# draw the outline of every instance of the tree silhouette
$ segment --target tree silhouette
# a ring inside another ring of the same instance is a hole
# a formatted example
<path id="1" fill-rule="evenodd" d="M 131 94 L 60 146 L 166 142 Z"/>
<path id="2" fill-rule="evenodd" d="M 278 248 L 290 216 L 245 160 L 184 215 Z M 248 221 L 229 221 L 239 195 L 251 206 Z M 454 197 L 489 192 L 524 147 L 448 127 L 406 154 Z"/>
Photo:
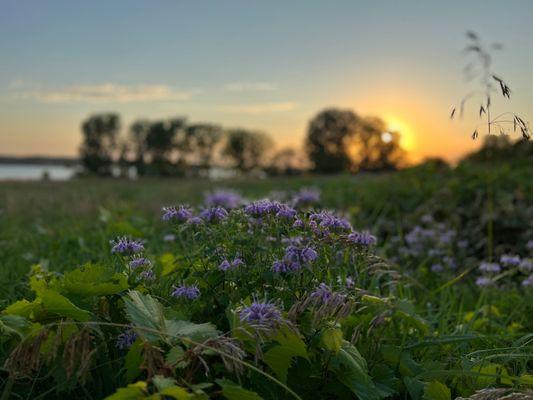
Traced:
<path id="1" fill-rule="evenodd" d="M 352 162 L 349 152 L 349 142 L 355 133 L 359 118 L 356 114 L 349 110 L 345 110 L 330 108 L 321 112 L 310 121 L 306 139 L 305 146 L 309 158 L 313 165 L 314 171 L 324 173 L 334 173 L 351 170 Z"/>
<path id="2" fill-rule="evenodd" d="M 147 151 L 147 144 L 146 142 L 148 133 L 150 129 L 150 122 L 146 120 L 136 120 L 130 127 L 130 138 L 131 144 L 130 149 L 133 154 L 133 164 L 137 170 L 137 174 L 141 176 L 146 173 L 146 168 L 145 161 L 144 157 Z"/>
<path id="3" fill-rule="evenodd" d="M 80 157 L 84 168 L 88 173 L 103 176 L 108 176 L 112 175 L 113 154 L 116 147 L 117 136 L 120 129 L 120 119 L 118 115 L 113 113 L 106 113 L 91 116 L 82 123 L 83 142 L 80 148 Z"/>
<path id="4" fill-rule="evenodd" d="M 152 173 L 163 175 L 170 175 L 175 172 L 172 163 L 172 155 L 175 149 L 179 148 L 183 148 L 183 143 L 178 141 L 178 134 L 183 132 L 186 121 L 184 118 L 176 118 L 165 121 L 158 121 L 151 123 L 148 131 L 146 135 L 146 152 L 151 160 L 150 171 Z"/>
<path id="5" fill-rule="evenodd" d="M 261 166 L 266 152 L 271 143 L 270 137 L 262 133 L 254 132 L 242 129 L 232 129 L 227 132 L 227 139 L 223 154 L 227 156 L 237 169 L 243 172 L 250 171 Z"/>
<path id="6" fill-rule="evenodd" d="M 379 118 L 375 117 L 361 118 L 356 125 L 355 132 L 350 143 L 350 153 L 352 153 L 353 169 L 359 171 L 374 171 L 393 170 L 401 166 L 405 158 L 405 153 L 400 146 L 400 135 L 398 132 L 388 131 L 385 122 Z"/>
<path id="7" fill-rule="evenodd" d="M 220 142 L 223 136 L 223 130 L 220 126 L 212 124 L 203 123 L 190 125 L 186 129 L 186 139 L 188 151 L 196 158 L 201 168 L 210 168 L 215 154 L 216 147 Z"/>
<path id="8" fill-rule="evenodd" d="M 362 118 L 350 110 L 343 110 L 331 108 L 321 112 L 311 120 L 305 144 L 308 155 L 315 171 L 325 173 L 336 173 L 346 171 L 357 171 L 361 170 L 372 171 L 395 169 L 401 164 L 404 158 L 404 153 L 399 144 L 399 132 L 387 132 L 385 123 L 380 118 Z"/>

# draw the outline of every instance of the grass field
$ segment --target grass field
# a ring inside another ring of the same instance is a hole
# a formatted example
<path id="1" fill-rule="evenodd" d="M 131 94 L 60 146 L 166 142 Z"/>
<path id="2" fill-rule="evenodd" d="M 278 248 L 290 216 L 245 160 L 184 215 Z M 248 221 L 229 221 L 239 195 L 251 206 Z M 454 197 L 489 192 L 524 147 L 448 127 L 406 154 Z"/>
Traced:
<path id="1" fill-rule="evenodd" d="M 0 182 L 0 308 L 4 309 L 2 347 L 4 395 L 25 398 L 40 394 L 46 397 L 102 398 L 135 381 L 142 382 L 128 389 L 133 398 L 162 397 L 166 387 L 179 388 L 168 398 L 291 398 L 350 398 L 375 399 L 391 397 L 440 399 L 471 395 L 475 390 L 493 386 L 525 391 L 532 383 L 533 285 L 526 284 L 533 254 L 533 171 L 526 165 L 465 165 L 453 170 L 426 165 L 400 172 L 378 175 L 303 177 L 215 182 L 170 179 L 127 181 L 89 179 L 66 182 Z M 308 228 L 298 228 L 262 216 L 258 226 L 248 224 L 239 212 L 232 211 L 225 221 L 192 233 L 184 227 L 161 221 L 161 207 L 180 204 L 201 205 L 205 193 L 218 188 L 231 188 L 250 200 L 285 195 L 285 200 L 302 188 L 317 188 L 322 195 L 319 203 L 313 205 L 346 217 L 358 233 L 367 230 L 377 237 L 377 245 L 368 249 L 359 242 L 351 251 L 339 245 L 350 241 L 343 231 L 317 232 L 308 208 L 297 209 Z M 120 236 L 143 239 L 147 257 L 151 258 L 157 280 L 143 283 L 125 271 L 124 286 L 94 289 L 104 281 L 114 282 L 130 259 L 112 254 L 110 240 Z M 271 262 L 288 251 L 284 239 L 301 237 L 304 244 L 318 253 L 317 260 L 295 279 L 270 273 Z M 235 316 L 256 297 L 267 296 L 283 310 L 283 323 L 257 330 L 250 319 L 240 319 L 250 337 L 237 332 Z M 212 325 L 206 332 L 172 341 L 143 332 L 144 327 L 163 329 L 138 307 L 162 308 L 165 320 Z M 74 362 L 67 367 L 48 355 L 51 346 L 65 353 L 71 337 L 102 350 L 83 368 Z M 33 367 L 12 355 L 15 348 L 20 356 L 43 328 L 47 338 L 58 337 L 57 323 L 73 323 L 78 327 L 62 340 L 41 345 L 42 358 Z M 120 327 L 82 328 L 87 321 L 135 327 L 133 347 L 112 349 Z M 242 258 L 246 266 L 262 272 L 225 275 L 216 267 L 224 256 Z M 241 348 L 233 355 L 245 370 L 241 372 L 222 356 L 230 344 L 216 340 L 209 329 L 224 332 Z M 173 287 L 198 284 L 202 294 L 198 301 L 168 300 Z M 349 312 L 329 309 L 326 299 L 322 309 L 309 299 L 337 298 Z M 58 309 L 51 306 L 50 291 L 70 301 Z M 193 343 L 204 340 L 217 349 L 203 355 Z M 498 271 L 478 269 L 482 262 L 500 263 Z M 103 266 L 105 271 L 76 268 L 87 264 Z M 203 357 L 214 367 L 205 373 L 201 367 Z M 81 287 L 84 280 L 96 279 L 91 287 Z M 175 243 L 164 239 L 170 232 L 176 236 Z M 5 308 L 21 298 L 31 303 L 21 303 Z"/>

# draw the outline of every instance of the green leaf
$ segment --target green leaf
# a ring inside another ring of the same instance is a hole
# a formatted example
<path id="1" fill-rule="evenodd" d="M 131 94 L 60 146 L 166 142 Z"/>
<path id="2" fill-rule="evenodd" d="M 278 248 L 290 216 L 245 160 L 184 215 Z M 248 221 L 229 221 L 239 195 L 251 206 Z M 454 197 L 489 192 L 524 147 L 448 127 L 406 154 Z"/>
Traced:
<path id="1" fill-rule="evenodd" d="M 287 380 L 288 371 L 292 363 L 294 357 L 302 357 L 308 360 L 308 356 L 306 346 L 299 334 L 296 330 L 285 325 L 283 325 L 273 339 L 280 344 L 273 347 L 264 353 L 264 361 L 272 370 L 284 384 Z"/>
<path id="2" fill-rule="evenodd" d="M 418 400 L 422 398 L 422 396 L 424 389 L 424 383 L 417 379 L 406 376 L 403 381 L 406 388 L 409 394 L 410 398 L 414 400 Z"/>
<path id="3" fill-rule="evenodd" d="M 171 253 L 164 253 L 159 259 L 162 266 L 162 276 L 167 276 L 169 275 L 176 270 L 178 266 L 173 254 Z"/>
<path id="4" fill-rule="evenodd" d="M 153 378 L 153 383 L 156 388 L 158 392 L 160 392 L 165 389 L 176 385 L 176 383 L 175 379 L 167 377 L 160 375 L 155 375 Z"/>
<path id="5" fill-rule="evenodd" d="M 343 342 L 343 334 L 341 329 L 337 328 L 327 328 L 322 334 L 321 338 L 322 342 L 326 349 L 331 351 L 336 354 L 341 349 Z"/>
<path id="6" fill-rule="evenodd" d="M 162 400 L 168 398 L 166 397 L 171 397 L 177 400 L 187 400 L 194 399 L 196 396 L 188 392 L 185 388 L 177 386 L 170 386 L 163 389 L 157 393 L 158 399 Z"/>
<path id="7" fill-rule="evenodd" d="M 41 300 L 37 299 L 31 302 L 25 299 L 22 299 L 10 305 L 3 310 L 3 314 L 10 315 L 15 315 L 23 317 L 28 318 L 32 317 L 35 311 L 41 308 Z"/>
<path id="8" fill-rule="evenodd" d="M 142 352 L 142 341 L 138 338 L 132 345 L 128 351 L 124 359 L 126 372 L 125 377 L 128 382 L 130 382 L 137 377 L 138 377 L 141 372 L 141 365 L 143 361 Z"/>
<path id="9" fill-rule="evenodd" d="M 444 384 L 440 382 L 435 380 L 427 384 L 424 390 L 423 399 L 426 400 L 451 400 L 451 392 L 449 388 Z"/>
<path id="10" fill-rule="evenodd" d="M 213 324 L 209 323 L 196 324 L 188 321 L 180 320 L 166 320 L 166 333 L 171 337 L 184 337 L 196 342 L 200 342 L 210 338 L 218 336 L 219 332 Z"/>
<path id="11" fill-rule="evenodd" d="M 480 374 L 480 375 L 476 377 L 476 382 L 478 386 L 482 388 L 491 385 L 500 383 L 506 385 L 512 385 L 513 382 L 505 366 L 499 364 L 493 363 L 485 363 L 484 365 L 474 366 L 471 370 Z"/>
<path id="12" fill-rule="evenodd" d="M 89 312 L 74 305 L 69 299 L 54 291 L 49 289 L 44 289 L 41 293 L 40 297 L 45 310 L 60 317 L 65 317 L 84 322 L 89 320 L 91 316 Z"/>
<path id="13" fill-rule="evenodd" d="M 31 325 L 29 321 L 25 318 L 21 316 L 17 315 L 5 315 L 0 317 L 0 335 L 7 335 L 5 336 L 17 335 L 21 338 L 23 338 L 25 333 L 29 330 Z"/>
<path id="14" fill-rule="evenodd" d="M 65 274 L 62 283 L 63 288 L 66 292 L 84 297 L 95 296 L 102 296 L 120 293 L 128 288 L 127 278 L 124 274 L 116 273 L 109 269 L 101 265 L 91 264 L 87 264 L 82 267 Z"/>
<path id="15" fill-rule="evenodd" d="M 223 379 L 219 379 L 215 381 L 223 388 L 222 393 L 225 398 L 229 400 L 262 400 L 262 397 L 257 394 L 258 393 L 243 388 L 237 384 L 229 380 Z"/>
<path id="16" fill-rule="evenodd" d="M 138 330 L 138 334 L 149 341 L 156 341 L 160 339 L 161 335 L 153 331 L 157 331 L 163 334 L 166 332 L 166 324 L 163 312 L 163 307 L 159 302 L 146 293 L 146 295 L 134 290 L 131 290 L 127 293 L 129 298 L 125 298 L 126 313 L 134 326 L 141 328 L 147 328 L 150 330 L 140 329 Z"/>
<path id="17" fill-rule="evenodd" d="M 350 389 L 360 400 L 377 400 L 381 398 L 380 394 L 368 373 L 367 365 L 366 361 L 355 347 L 345 340 L 337 355 L 331 357 L 330 368 L 340 382 Z"/>
<path id="18" fill-rule="evenodd" d="M 105 400 L 135 400 L 144 399 L 146 396 L 147 386 L 146 382 L 138 381 L 137 383 L 131 384 L 124 388 L 120 388 L 113 394 L 105 398 Z"/>

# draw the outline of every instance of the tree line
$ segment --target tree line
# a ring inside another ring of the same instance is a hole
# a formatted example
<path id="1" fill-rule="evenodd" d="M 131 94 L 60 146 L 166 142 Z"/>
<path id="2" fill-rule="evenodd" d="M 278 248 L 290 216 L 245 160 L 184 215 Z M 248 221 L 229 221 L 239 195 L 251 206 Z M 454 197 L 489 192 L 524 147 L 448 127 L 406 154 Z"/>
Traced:
<path id="1" fill-rule="evenodd" d="M 123 132 L 120 116 L 115 113 L 103 113 L 90 116 L 81 125 L 83 138 L 79 153 L 84 170 L 88 174 L 103 176 L 115 176 L 118 169 L 123 176 L 133 167 L 139 176 L 209 176 L 209 172 L 218 167 L 245 174 L 260 171 L 272 175 L 284 175 L 300 173 L 306 170 L 322 173 L 393 170 L 403 166 L 405 155 L 399 144 L 400 132 L 387 132 L 385 123 L 379 118 L 359 117 L 354 111 L 329 108 L 318 113 L 309 123 L 302 154 L 288 147 L 274 152 L 274 142 L 270 136 L 262 132 L 241 128 L 227 129 L 212 123 L 190 123 L 183 117 L 160 120 L 136 120 Z"/>

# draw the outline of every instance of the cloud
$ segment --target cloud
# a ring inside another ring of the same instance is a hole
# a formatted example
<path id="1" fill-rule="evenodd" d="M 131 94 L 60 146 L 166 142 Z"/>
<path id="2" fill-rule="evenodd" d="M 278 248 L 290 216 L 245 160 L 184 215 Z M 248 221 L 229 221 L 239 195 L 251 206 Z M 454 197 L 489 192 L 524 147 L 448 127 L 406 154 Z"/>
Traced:
<path id="1" fill-rule="evenodd" d="M 105 84 L 87 85 L 75 85 L 52 89 L 30 89 L 20 90 L 16 93 L 21 97 L 26 98 L 31 98 L 46 103 L 60 103 L 75 102 L 98 103 L 117 103 L 140 102 L 163 101 L 182 101 L 187 100 L 192 96 L 192 92 L 181 91 L 177 91 L 169 86 L 160 84 L 156 85 L 124 85 L 112 83 L 103 83 Z"/>
<path id="2" fill-rule="evenodd" d="M 232 83 L 229 83 L 223 86 L 226 92 L 233 92 L 237 93 L 248 92 L 268 92 L 272 91 L 277 90 L 277 86 L 275 84 L 267 82 L 236 82 Z"/>
<path id="3" fill-rule="evenodd" d="M 234 113 L 253 114 L 260 114 L 269 113 L 290 111 L 296 108 L 296 103 L 292 102 L 279 102 L 275 103 L 252 104 L 248 105 L 232 105 L 221 107 L 221 111 Z"/>

